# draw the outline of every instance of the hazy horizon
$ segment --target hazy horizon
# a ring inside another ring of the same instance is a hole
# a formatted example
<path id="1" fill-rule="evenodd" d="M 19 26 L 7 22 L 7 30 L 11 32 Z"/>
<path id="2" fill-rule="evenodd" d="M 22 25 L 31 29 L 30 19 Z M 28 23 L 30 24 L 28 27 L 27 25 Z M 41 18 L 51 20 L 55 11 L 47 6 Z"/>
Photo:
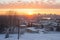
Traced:
<path id="1" fill-rule="evenodd" d="M 8 11 L 14 11 L 18 14 L 20 15 L 21 14 L 27 15 L 26 14 L 30 15 L 39 13 L 42 14 L 53 14 L 60 15 L 60 9 L 0 9 L 0 15 L 6 14 Z"/>

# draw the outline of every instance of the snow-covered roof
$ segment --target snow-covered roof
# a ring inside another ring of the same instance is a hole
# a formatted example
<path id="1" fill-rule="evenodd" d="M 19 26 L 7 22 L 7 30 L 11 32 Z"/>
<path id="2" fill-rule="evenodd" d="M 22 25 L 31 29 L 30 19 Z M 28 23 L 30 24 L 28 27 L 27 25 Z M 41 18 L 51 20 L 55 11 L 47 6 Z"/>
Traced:
<path id="1" fill-rule="evenodd" d="M 31 30 L 34 31 L 38 31 L 33 27 L 28 27 L 30 28 L 26 28 Z"/>
<path id="2" fill-rule="evenodd" d="M 42 25 L 38 23 L 37 23 L 33 23 L 33 25 Z"/>

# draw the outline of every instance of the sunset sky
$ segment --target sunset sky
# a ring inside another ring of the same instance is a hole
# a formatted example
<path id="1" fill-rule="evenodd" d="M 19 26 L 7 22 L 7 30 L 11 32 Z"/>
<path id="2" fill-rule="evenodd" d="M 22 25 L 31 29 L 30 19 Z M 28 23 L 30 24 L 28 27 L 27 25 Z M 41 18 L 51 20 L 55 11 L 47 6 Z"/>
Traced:
<path id="1" fill-rule="evenodd" d="M 0 16 L 2 14 L 6 14 L 4 12 L 9 10 L 13 10 L 18 12 L 18 14 L 22 14 L 20 13 L 25 14 L 31 14 L 29 15 L 36 13 L 46 14 L 44 13 L 48 14 L 53 13 L 51 14 L 56 14 L 60 15 L 60 0 L 0 0 Z"/>

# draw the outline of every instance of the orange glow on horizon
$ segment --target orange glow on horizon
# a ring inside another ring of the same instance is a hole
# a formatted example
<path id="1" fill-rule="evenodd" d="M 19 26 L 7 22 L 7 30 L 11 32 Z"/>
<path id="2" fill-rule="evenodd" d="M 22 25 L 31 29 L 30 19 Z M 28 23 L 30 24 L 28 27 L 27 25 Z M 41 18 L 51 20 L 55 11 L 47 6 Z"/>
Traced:
<path id="1" fill-rule="evenodd" d="M 0 15 L 7 15 L 8 13 L 7 12 L 11 10 L 11 11 L 15 11 L 17 15 L 31 15 L 39 13 L 42 14 L 55 14 L 60 15 L 60 9 L 0 9 Z M 12 13 L 11 14 L 12 16 Z"/>

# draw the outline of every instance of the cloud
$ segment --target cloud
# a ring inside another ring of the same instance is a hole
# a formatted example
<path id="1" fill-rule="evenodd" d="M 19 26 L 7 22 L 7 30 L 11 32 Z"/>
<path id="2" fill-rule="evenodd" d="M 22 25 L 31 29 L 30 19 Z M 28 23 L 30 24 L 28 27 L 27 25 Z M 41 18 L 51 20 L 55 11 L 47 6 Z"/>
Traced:
<path id="1" fill-rule="evenodd" d="M 54 1 L 50 0 L 44 0 L 42 1 L 43 0 L 38 1 L 40 0 L 35 1 L 33 0 L 34 1 L 30 0 L 32 1 L 26 0 L 28 1 L 22 0 L 24 1 L 18 0 L 1 0 L 0 3 L 0 8 L 49 8 L 53 9 L 51 8 L 56 9 L 60 9 L 60 0 L 52 0 Z"/>

